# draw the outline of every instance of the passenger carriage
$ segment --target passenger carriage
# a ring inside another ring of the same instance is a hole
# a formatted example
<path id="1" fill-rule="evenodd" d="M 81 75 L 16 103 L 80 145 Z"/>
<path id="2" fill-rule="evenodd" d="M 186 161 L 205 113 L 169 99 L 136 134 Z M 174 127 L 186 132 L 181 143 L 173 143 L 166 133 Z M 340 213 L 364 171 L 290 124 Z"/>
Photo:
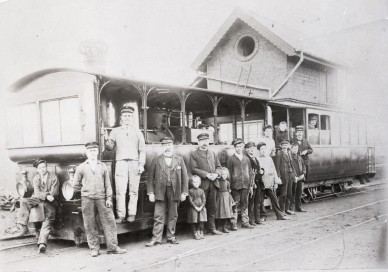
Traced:
<path id="1" fill-rule="evenodd" d="M 227 157 L 233 154 L 232 141 L 236 136 L 255 143 L 261 135 L 263 126 L 267 124 L 277 124 L 281 121 L 287 121 L 289 125 L 289 133 L 292 138 L 297 125 L 304 125 L 306 129 L 305 134 L 312 144 L 311 167 L 310 179 L 305 189 L 305 200 L 315 199 L 317 190 L 328 188 L 335 190 L 341 189 L 342 184 L 356 177 L 367 177 L 374 174 L 374 147 L 372 131 L 368 117 L 341 112 L 330 108 L 287 100 L 283 101 L 273 101 L 257 95 L 238 95 L 199 87 L 170 85 L 69 69 L 48 69 L 31 74 L 21 79 L 10 87 L 9 104 L 6 115 L 7 147 L 10 159 L 18 164 L 20 169 L 17 188 L 20 195 L 27 197 L 31 194 L 25 180 L 32 181 L 37 172 L 32 166 L 32 161 L 39 157 L 47 160 L 49 170 L 57 174 L 61 184 L 60 201 L 63 225 L 59 230 L 59 238 L 73 240 L 78 244 L 86 239 L 84 235 L 79 195 L 74 194 L 67 182 L 71 177 L 74 167 L 86 159 L 84 152 L 84 144 L 89 141 L 98 141 L 100 145 L 100 158 L 109 166 L 114 190 L 114 152 L 105 150 L 103 142 L 104 134 L 109 134 L 112 129 L 120 125 L 119 113 L 122 104 L 130 104 L 135 110 L 132 121 L 143 133 L 146 143 L 146 166 L 141 178 L 137 216 L 135 222 L 118 224 L 118 234 L 151 228 L 153 220 L 153 204 L 148 201 L 145 183 L 147 176 L 147 170 L 153 158 L 161 153 L 160 139 L 165 136 L 174 138 L 175 152 L 182 157 L 189 166 L 189 153 L 196 148 L 197 140 L 196 136 L 206 130 L 211 136 L 211 149 L 217 153 L 222 165 L 226 165 Z M 309 118 L 313 115 L 318 116 L 317 129 L 307 129 Z M 185 220 L 185 202 L 179 209 L 179 220 Z M 24 170 L 27 178 L 23 181 Z"/>

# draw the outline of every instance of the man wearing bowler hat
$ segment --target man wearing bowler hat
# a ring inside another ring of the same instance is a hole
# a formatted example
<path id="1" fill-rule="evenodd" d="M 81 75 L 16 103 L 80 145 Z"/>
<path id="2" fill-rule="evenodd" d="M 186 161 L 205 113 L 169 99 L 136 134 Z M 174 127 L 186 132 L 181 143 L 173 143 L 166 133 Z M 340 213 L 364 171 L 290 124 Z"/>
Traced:
<path id="1" fill-rule="evenodd" d="M 153 234 L 151 242 L 147 243 L 146 246 L 154 246 L 161 243 L 164 226 L 167 217 L 167 242 L 174 244 L 178 244 L 175 234 L 176 223 L 178 218 L 178 206 L 180 201 L 184 201 L 188 193 L 188 176 L 186 167 L 183 158 L 173 154 L 174 147 L 172 138 L 168 137 L 165 137 L 160 140 L 164 151 L 160 156 L 154 158 L 152 162 L 148 173 L 147 192 L 150 202 L 155 202 Z"/>
<path id="2" fill-rule="evenodd" d="M 298 146 L 298 153 L 303 160 L 306 171 L 304 182 L 308 182 L 309 172 L 309 155 L 313 153 L 313 150 L 308 140 L 304 138 L 304 127 L 302 126 L 297 126 L 296 129 L 296 137 L 293 142 L 293 144 L 297 144 Z M 303 189 L 303 184 L 301 181 L 300 186 L 298 185 L 296 189 L 296 199 L 299 199 L 299 202 L 296 203 L 296 211 L 303 212 L 306 210 L 303 210 L 300 204 L 301 204 L 300 199 L 302 195 Z"/>
<path id="3" fill-rule="evenodd" d="M 116 223 L 124 223 L 127 210 L 125 206 L 125 202 L 127 187 L 129 187 L 129 192 L 128 215 L 127 222 L 134 222 L 137 210 L 138 194 L 140 175 L 144 172 L 145 158 L 145 144 L 144 137 L 140 130 L 131 125 L 131 120 L 134 110 L 132 106 L 124 105 L 121 109 L 121 126 L 113 129 L 106 141 L 105 145 L 108 150 L 116 149 L 115 179 L 116 193 L 116 210 L 118 218 L 117 218 Z"/>
<path id="4" fill-rule="evenodd" d="M 237 230 L 237 216 L 238 218 L 237 210 L 239 206 L 241 213 L 242 227 L 250 229 L 255 227 L 249 223 L 248 209 L 248 205 L 249 197 L 253 195 L 254 177 L 254 173 L 252 168 L 251 163 L 249 158 L 243 154 L 244 144 L 243 139 L 238 138 L 233 141 L 233 143 L 235 150 L 235 154 L 230 157 L 227 162 L 227 168 L 229 169 L 230 175 L 231 194 L 236 205 L 234 208 L 233 215 L 231 219 L 232 226 L 232 230 Z"/>
<path id="5" fill-rule="evenodd" d="M 215 224 L 216 202 L 216 196 L 219 185 L 218 177 L 220 176 L 221 169 L 222 167 L 220 163 L 218 158 L 214 152 L 208 149 L 209 143 L 209 133 L 202 133 L 197 136 L 199 146 L 196 150 L 191 153 L 190 158 L 190 168 L 191 174 L 201 176 L 201 183 L 200 188 L 204 190 L 206 198 L 206 206 L 208 218 L 208 229 L 210 233 L 218 235 L 223 233 L 217 230 Z"/>
<path id="6" fill-rule="evenodd" d="M 89 247 L 91 251 L 91 256 L 96 258 L 99 254 L 100 246 L 96 219 L 96 215 L 98 214 L 106 240 L 108 254 L 122 254 L 128 251 L 119 247 L 118 248 L 117 229 L 115 219 L 112 207 L 112 189 L 108 169 L 104 163 L 98 160 L 99 146 L 97 142 L 90 142 L 85 145 L 87 160 L 77 167 L 72 184 L 75 191 L 81 191 L 82 213 L 85 231 Z"/>
<path id="7" fill-rule="evenodd" d="M 47 170 L 47 164 L 45 160 L 41 159 L 37 159 L 32 165 L 37 168 L 38 174 L 33 178 L 34 195 L 30 198 L 21 198 L 20 205 L 20 209 L 18 215 L 18 227 L 20 231 L 19 235 L 22 236 L 28 233 L 28 228 L 27 226 L 31 209 L 37 206 L 38 204 L 43 203 L 45 219 L 40 230 L 37 229 L 38 245 L 38 252 L 43 253 L 46 251 L 47 243 L 50 232 L 53 228 L 53 224 L 55 220 L 57 206 L 58 206 L 56 198 L 59 196 L 59 182 L 57 176 Z"/>

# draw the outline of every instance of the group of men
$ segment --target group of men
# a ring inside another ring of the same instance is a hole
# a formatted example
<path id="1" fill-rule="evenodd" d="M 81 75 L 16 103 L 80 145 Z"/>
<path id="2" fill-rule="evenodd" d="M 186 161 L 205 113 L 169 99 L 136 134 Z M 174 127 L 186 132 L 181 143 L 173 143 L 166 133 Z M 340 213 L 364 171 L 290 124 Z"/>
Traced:
<path id="1" fill-rule="evenodd" d="M 95 141 L 85 144 L 87 160 L 78 166 L 73 181 L 74 190 L 81 192 L 83 222 L 92 257 L 99 256 L 99 244 L 96 217 L 97 212 L 106 238 L 108 254 L 121 254 L 127 251 L 117 246 L 117 224 L 125 222 L 133 222 L 136 216 L 140 175 L 144 171 L 145 159 L 145 144 L 143 134 L 131 125 L 131 118 L 134 110 L 130 105 L 121 109 L 121 126 L 115 128 L 105 140 L 106 149 L 116 150 L 115 178 L 117 219 L 113 216 L 112 189 L 107 166 L 98 160 L 99 146 Z M 277 187 L 266 186 L 261 177 L 265 174 L 266 168 L 260 165 L 260 159 L 256 155 L 256 144 L 252 142 L 244 144 L 243 140 L 238 138 L 233 141 L 235 152 L 228 160 L 227 164 L 230 174 L 231 194 L 236 205 L 231 222 L 231 230 L 237 230 L 237 210 L 241 210 L 242 228 L 252 228 L 266 220 L 266 214 L 264 203 L 265 194 L 271 199 L 278 219 L 287 219 L 286 214 L 294 214 L 294 210 L 303 212 L 300 200 L 303 189 L 303 183 L 308 177 L 308 155 L 312 153 L 311 145 L 303 137 L 304 127 L 296 127 L 296 137 L 290 152 L 288 139 L 284 139 L 280 142 L 281 150 L 276 152 L 275 142 L 272 138 L 272 127 L 267 125 L 264 129 L 264 137 L 260 139 L 257 148 L 263 157 L 274 157 L 279 183 L 277 193 L 273 192 Z M 174 244 L 178 244 L 175 234 L 179 203 L 185 200 L 188 194 L 189 174 L 201 177 L 201 187 L 204 191 L 206 197 L 207 225 L 209 233 L 217 235 L 223 234 L 217 229 L 215 217 L 217 204 L 216 197 L 219 186 L 218 181 L 222 167 L 217 156 L 209 147 L 209 133 L 198 134 L 198 148 L 190 154 L 190 162 L 187 169 L 183 158 L 174 154 L 173 140 L 167 136 L 161 139 L 163 150 L 162 154 L 154 158 L 148 171 L 147 191 L 149 202 L 155 202 L 153 238 L 146 246 L 154 246 L 161 243 L 164 226 L 167 222 L 167 242 Z M 18 224 L 22 234 L 28 232 L 27 226 L 29 211 L 40 203 L 44 205 L 45 220 L 41 229 L 38 242 L 39 252 L 46 252 L 47 239 L 53 225 L 59 191 L 59 183 L 56 175 L 47 171 L 47 161 L 40 159 L 33 164 L 38 170 L 38 174 L 34 179 L 34 197 L 22 200 L 18 218 Z M 126 209 L 125 202 L 127 187 L 129 188 L 129 202 Z M 279 198 L 279 205 L 277 202 L 276 193 Z"/>

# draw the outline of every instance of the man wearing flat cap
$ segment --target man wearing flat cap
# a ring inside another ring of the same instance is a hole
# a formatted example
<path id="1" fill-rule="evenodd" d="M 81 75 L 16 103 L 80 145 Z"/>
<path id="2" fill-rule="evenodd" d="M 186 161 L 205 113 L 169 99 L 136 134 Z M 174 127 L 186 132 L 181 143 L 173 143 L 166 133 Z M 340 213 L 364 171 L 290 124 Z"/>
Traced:
<path id="1" fill-rule="evenodd" d="M 43 254 L 46 250 L 48 238 L 51 230 L 52 230 L 55 219 L 57 206 L 57 199 L 59 192 L 59 182 L 57 176 L 47 170 L 47 164 L 45 160 L 41 159 L 37 159 L 32 165 L 37 168 L 38 174 L 33 178 L 34 195 L 30 198 L 22 198 L 20 204 L 20 209 L 18 215 L 18 226 L 20 230 L 20 236 L 27 234 L 28 230 L 27 226 L 31 209 L 41 203 L 43 203 L 45 219 L 40 230 L 37 230 L 39 252 Z"/>
<path id="2" fill-rule="evenodd" d="M 231 143 L 234 145 L 235 153 L 228 159 L 227 164 L 230 174 L 231 193 L 233 199 L 236 204 L 234 208 L 233 215 L 231 219 L 232 226 L 232 230 L 237 230 L 237 218 L 238 216 L 237 211 L 239 206 L 241 213 L 242 227 L 250 229 L 255 227 L 249 223 L 248 209 L 248 205 L 249 195 L 253 195 L 254 177 L 254 173 L 252 168 L 251 163 L 249 158 L 243 154 L 244 144 L 243 139 L 237 138 Z"/>
<path id="3" fill-rule="evenodd" d="M 121 110 L 121 126 L 113 129 L 106 141 L 105 145 L 108 150 L 116 149 L 115 179 L 116 195 L 116 212 L 118 217 L 116 221 L 117 223 L 121 223 L 125 221 L 126 214 L 128 211 L 128 216 L 127 221 L 132 223 L 135 219 L 137 208 L 139 183 L 140 181 L 140 175 L 144 172 L 145 158 L 145 143 L 143 133 L 138 129 L 131 125 L 131 120 L 134 110 L 132 106 L 124 105 Z M 130 197 L 127 210 L 125 206 L 126 191 L 129 186 L 129 197 Z"/>
<path id="4" fill-rule="evenodd" d="M 289 214 L 295 214 L 290 208 L 292 197 L 292 191 L 295 181 L 295 170 L 291 161 L 291 155 L 289 149 L 290 143 L 287 139 L 281 142 L 281 149 L 276 155 L 275 160 L 275 164 L 277 172 L 278 177 L 281 179 L 282 183 L 278 188 L 279 196 L 279 205 L 283 213 Z"/>
<path id="5" fill-rule="evenodd" d="M 191 174 L 201 176 L 201 183 L 200 188 L 204 190 L 206 198 L 206 205 L 208 220 L 207 218 L 208 229 L 210 233 L 220 235 L 223 233 L 216 229 L 215 221 L 216 207 L 217 207 L 216 200 L 217 191 L 219 187 L 219 183 L 218 178 L 220 176 L 222 167 L 220 163 L 218 158 L 214 152 L 208 149 L 209 143 L 209 133 L 202 133 L 197 136 L 199 146 L 196 150 L 191 153 L 190 158 L 190 168 Z"/>
<path id="6" fill-rule="evenodd" d="M 85 145 L 87 160 L 78 166 L 75 173 L 72 184 L 75 191 L 81 191 L 82 211 L 83 221 L 89 247 L 91 251 L 91 257 L 98 257 L 100 248 L 96 218 L 98 214 L 103 230 L 106 241 L 108 254 L 122 254 L 128 251 L 119 247 L 118 248 L 117 229 L 115 219 L 112 207 L 112 190 L 108 168 L 104 163 L 98 160 L 99 146 L 97 142 L 90 142 Z"/>
<path id="7" fill-rule="evenodd" d="M 152 240 L 145 245 L 151 247 L 161 243 L 163 231 L 167 215 L 167 242 L 174 244 L 178 244 L 175 234 L 176 223 L 178 218 L 178 206 L 180 201 L 184 201 L 188 193 L 188 176 L 186 167 L 183 158 L 174 154 L 173 153 L 174 147 L 172 138 L 168 137 L 164 137 L 161 140 L 163 151 L 161 155 L 153 159 L 148 173 L 147 192 L 150 202 L 155 202 L 153 234 Z"/>
<path id="8" fill-rule="evenodd" d="M 313 153 L 313 150 L 308 140 L 304 138 L 304 127 L 302 126 L 297 126 L 296 129 L 296 138 L 294 138 L 293 144 L 297 144 L 298 146 L 298 153 L 302 159 L 303 160 L 306 171 L 306 173 L 304 181 L 302 182 L 303 181 L 298 182 L 296 190 L 296 211 L 300 212 L 304 212 L 305 210 L 301 207 L 301 203 L 300 199 L 302 195 L 303 189 L 303 183 L 308 181 L 309 173 L 309 155 Z"/>

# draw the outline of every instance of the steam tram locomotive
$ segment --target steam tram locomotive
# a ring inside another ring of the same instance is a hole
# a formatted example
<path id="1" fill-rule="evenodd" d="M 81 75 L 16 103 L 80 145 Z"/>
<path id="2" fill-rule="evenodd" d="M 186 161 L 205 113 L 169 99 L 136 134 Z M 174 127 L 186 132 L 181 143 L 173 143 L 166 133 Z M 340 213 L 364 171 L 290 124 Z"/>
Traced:
<path id="1" fill-rule="evenodd" d="M 161 153 L 160 139 L 167 135 L 174 139 L 176 153 L 184 158 L 185 162 L 189 166 L 189 153 L 196 148 L 198 134 L 207 128 L 211 137 L 211 149 L 218 154 L 221 164 L 225 165 L 228 157 L 234 153 L 231 144 L 234 137 L 240 137 L 247 141 L 257 141 L 262 134 L 262 127 L 267 124 L 277 124 L 281 121 L 288 121 L 290 137 L 293 137 L 296 125 L 303 125 L 306 129 L 305 134 L 314 149 L 311 159 L 309 183 L 305 185 L 305 201 L 314 200 L 318 190 L 330 189 L 336 192 L 343 190 L 343 184 L 355 178 L 363 179 L 374 175 L 374 145 L 372 131 L 368 126 L 367 117 L 342 112 L 327 108 L 290 101 L 275 102 L 252 96 L 243 96 L 227 94 L 198 87 L 169 85 L 67 69 L 48 69 L 31 74 L 21 79 L 9 88 L 9 106 L 6 114 L 7 128 L 7 147 L 10 159 L 19 165 L 17 191 L 23 197 L 29 197 L 32 193 L 29 184 L 37 173 L 31 162 L 37 158 L 44 158 L 48 163 L 48 170 L 57 174 L 61 184 L 60 202 L 63 226 L 59 230 L 59 239 L 75 240 L 77 244 L 87 240 L 84 235 L 79 194 L 74 194 L 68 182 L 74 172 L 74 168 L 85 160 L 84 144 L 91 140 L 100 142 L 100 159 L 106 163 L 111 171 L 113 190 L 115 185 L 114 176 L 114 152 L 105 150 L 103 137 L 115 127 L 120 125 L 120 109 L 123 104 L 129 104 L 135 108 L 132 123 L 143 132 L 146 143 L 146 169 L 141 178 L 137 216 L 135 222 L 118 224 L 118 233 L 122 233 L 145 229 L 152 227 L 153 217 L 153 205 L 147 198 L 145 182 L 147 178 L 147 170 L 153 158 Z M 308 129 L 308 120 L 313 116 L 317 118 L 317 128 Z M 185 218 L 185 205 L 181 205 L 180 220 Z"/>

